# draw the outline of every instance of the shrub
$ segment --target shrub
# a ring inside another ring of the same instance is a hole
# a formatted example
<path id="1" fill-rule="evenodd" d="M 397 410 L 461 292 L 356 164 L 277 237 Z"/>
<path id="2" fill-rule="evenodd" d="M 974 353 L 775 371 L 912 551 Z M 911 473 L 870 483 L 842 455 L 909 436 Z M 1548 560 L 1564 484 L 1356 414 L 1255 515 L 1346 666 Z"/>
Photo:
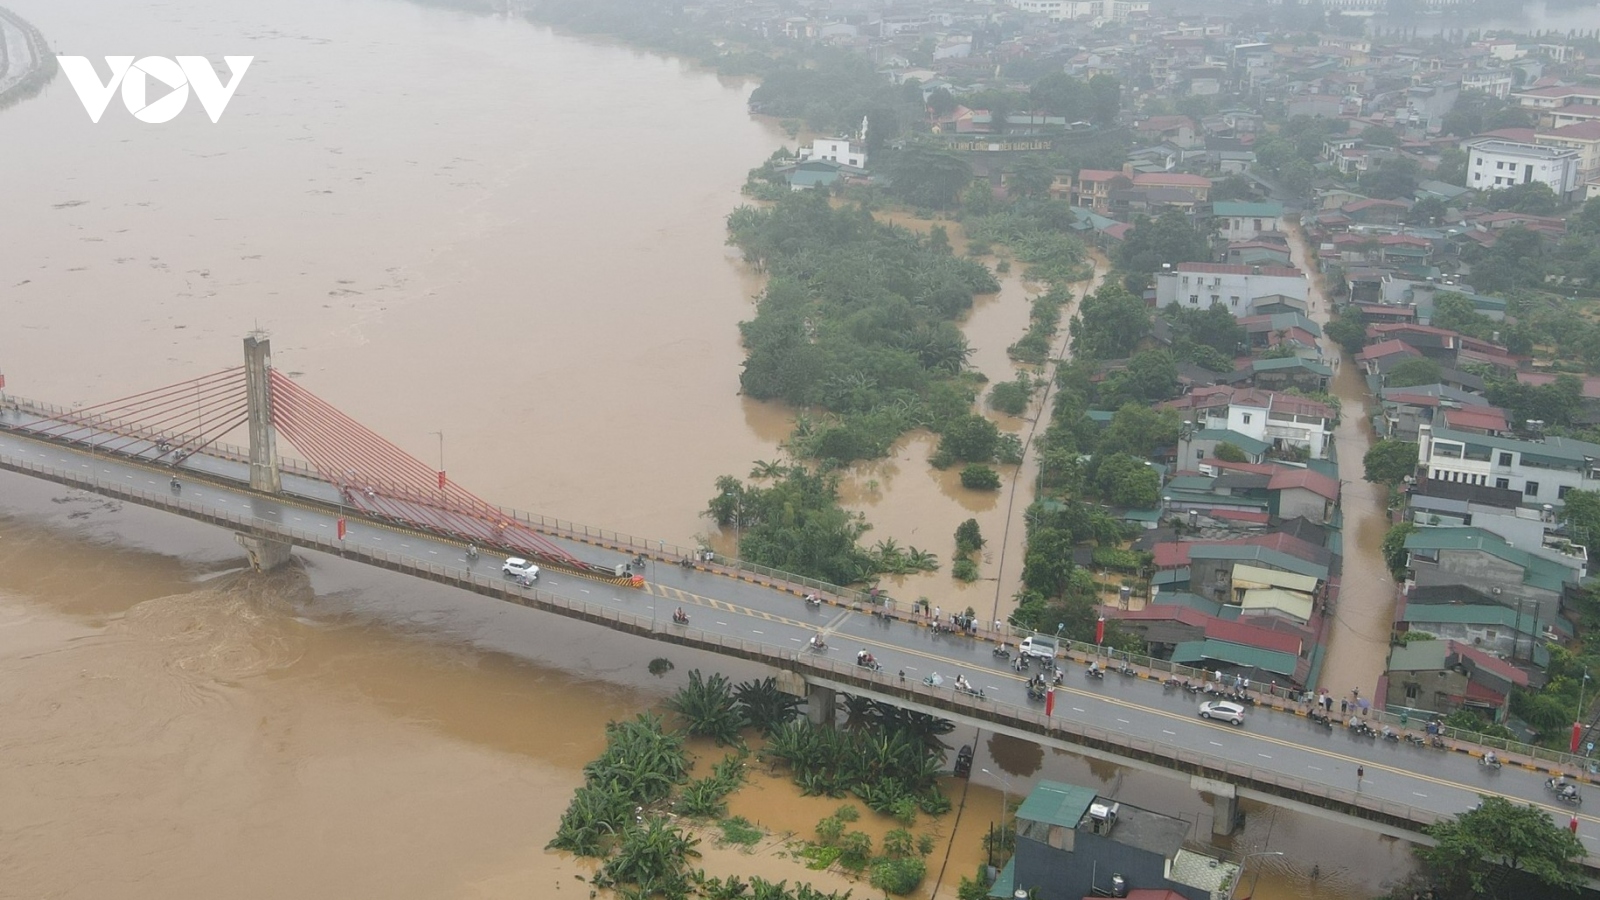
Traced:
<path id="1" fill-rule="evenodd" d="M 963 556 L 980 550 L 985 544 L 979 524 L 975 518 L 970 518 L 960 524 L 955 531 L 955 542 L 957 554 Z"/>
<path id="2" fill-rule="evenodd" d="M 884 835 L 882 847 L 884 854 L 891 858 L 909 856 L 914 852 L 914 839 L 911 833 L 905 828 L 895 828 Z"/>
<path id="3" fill-rule="evenodd" d="M 873 864 L 868 878 L 872 886 L 891 894 L 902 895 L 910 894 L 920 886 L 926 875 L 926 866 L 923 859 L 916 857 L 884 858 L 878 860 Z"/>
<path id="4" fill-rule="evenodd" d="M 1024 382 L 1025 374 L 1017 380 L 996 384 L 990 391 L 989 402 L 994 409 L 1012 415 L 1020 415 L 1026 411 L 1031 393 L 1031 386 Z"/>
<path id="5" fill-rule="evenodd" d="M 815 829 L 820 843 L 825 846 L 831 846 L 838 842 L 844 831 L 846 823 L 836 816 L 827 817 L 819 821 Z"/>
<path id="6" fill-rule="evenodd" d="M 993 469 L 986 465 L 978 464 L 971 464 L 962 469 L 960 479 L 962 486 L 974 490 L 998 490 L 1001 486 L 1001 480 L 999 474 Z"/>
<path id="7" fill-rule="evenodd" d="M 1243 449 L 1229 442 L 1221 442 L 1215 446 L 1213 453 L 1214 457 L 1222 461 L 1235 462 L 1247 462 L 1247 456 Z"/>
<path id="8" fill-rule="evenodd" d="M 840 854 L 839 861 L 841 866 L 854 871 L 860 871 L 866 867 L 871 856 L 871 840 L 869 835 L 860 831 L 850 831 L 841 836 L 839 843 Z"/>
<path id="9" fill-rule="evenodd" d="M 980 576 L 980 571 L 976 562 L 967 558 L 958 558 L 952 564 L 952 576 L 957 580 L 964 582 L 971 582 L 977 580 Z"/>
<path id="10" fill-rule="evenodd" d="M 843 804 L 835 812 L 833 816 L 842 822 L 849 823 L 853 823 L 859 819 L 859 809 L 852 804 Z"/>
<path id="11" fill-rule="evenodd" d="M 764 832 L 743 817 L 733 817 L 720 821 L 719 826 L 722 832 L 722 842 L 728 844 L 736 844 L 746 846 L 751 846 L 759 842 L 764 837 Z"/>
<path id="12" fill-rule="evenodd" d="M 932 834 L 925 834 L 918 836 L 916 848 L 918 853 L 923 856 L 928 856 L 933 852 L 936 847 L 936 841 Z"/>

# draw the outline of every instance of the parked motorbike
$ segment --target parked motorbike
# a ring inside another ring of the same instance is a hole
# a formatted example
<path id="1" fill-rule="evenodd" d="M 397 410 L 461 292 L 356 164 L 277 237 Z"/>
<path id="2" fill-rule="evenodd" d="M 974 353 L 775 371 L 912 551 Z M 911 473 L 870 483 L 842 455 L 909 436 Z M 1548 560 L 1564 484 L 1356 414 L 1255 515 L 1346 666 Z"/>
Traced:
<path id="1" fill-rule="evenodd" d="M 1184 690 L 1189 693 L 1197 695 L 1203 692 L 1203 688 L 1202 685 L 1195 683 L 1186 683 L 1183 684 Z"/>
<path id="2" fill-rule="evenodd" d="M 1427 742 L 1419 735 L 1415 735 L 1408 732 L 1404 735 L 1404 739 L 1407 743 L 1419 746 L 1424 746 Z"/>
<path id="3" fill-rule="evenodd" d="M 1444 750 L 1448 749 L 1448 747 L 1442 736 L 1435 734 L 1430 738 L 1430 746 L 1435 749 Z"/>
<path id="4" fill-rule="evenodd" d="M 1382 737 L 1385 741 L 1398 744 L 1400 741 L 1400 735 L 1396 732 L 1388 731 L 1382 733 Z"/>
<path id="5" fill-rule="evenodd" d="M 1120 675 L 1127 677 L 1137 676 L 1137 671 L 1132 666 L 1124 662 L 1117 670 Z"/>
<path id="6" fill-rule="evenodd" d="M 1163 687 L 1164 691 L 1180 687 L 1186 687 L 1185 683 L 1175 677 L 1170 677 L 1163 682 Z"/>
<path id="7" fill-rule="evenodd" d="M 1003 644 L 996 647 L 992 650 L 992 655 L 997 658 L 1009 660 L 1012 655 L 1011 650 Z"/>

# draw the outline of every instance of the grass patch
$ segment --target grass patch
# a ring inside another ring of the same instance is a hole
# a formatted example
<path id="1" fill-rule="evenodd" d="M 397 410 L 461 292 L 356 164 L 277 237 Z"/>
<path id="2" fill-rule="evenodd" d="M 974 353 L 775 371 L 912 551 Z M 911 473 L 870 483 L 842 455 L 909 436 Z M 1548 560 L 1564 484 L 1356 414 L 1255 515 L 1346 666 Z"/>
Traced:
<path id="1" fill-rule="evenodd" d="M 721 820 L 718 824 L 723 836 L 719 842 L 724 845 L 731 844 L 743 846 L 754 846 L 766 835 L 759 827 L 755 826 L 741 815 Z"/>
<path id="2" fill-rule="evenodd" d="M 840 848 L 810 844 L 799 854 L 806 862 L 806 868 L 813 870 L 825 870 L 832 866 L 838 859 L 842 852 Z"/>

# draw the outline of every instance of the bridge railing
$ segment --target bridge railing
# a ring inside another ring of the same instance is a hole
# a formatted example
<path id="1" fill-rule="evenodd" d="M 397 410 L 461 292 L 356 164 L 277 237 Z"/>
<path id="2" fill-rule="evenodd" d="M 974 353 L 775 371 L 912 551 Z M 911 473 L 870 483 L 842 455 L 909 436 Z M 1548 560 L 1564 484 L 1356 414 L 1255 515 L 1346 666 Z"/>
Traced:
<path id="1" fill-rule="evenodd" d="M 629 632 L 756 661 L 885 696 L 919 701 L 927 706 L 980 719 L 1014 722 L 1042 735 L 1121 748 L 1133 755 L 1171 760 L 1175 768 L 1270 787 L 1389 818 L 1427 826 L 1446 817 L 1442 814 L 1355 790 L 1347 790 L 1157 740 L 1132 736 L 1111 728 L 1043 715 L 1042 710 L 964 694 L 949 687 L 938 687 L 801 650 L 679 626 L 663 619 L 594 602 L 558 596 L 489 574 L 368 547 L 350 547 L 328 534 L 288 527 L 274 521 L 213 508 L 169 493 L 148 491 L 74 471 L 58 469 L 0 455 L 0 467 L 186 515 L 260 537 L 279 540 L 343 556 L 523 605 L 604 624 Z"/>
<path id="2" fill-rule="evenodd" d="M 655 558 L 658 563 L 670 563 L 683 558 L 704 559 L 702 547 L 689 548 L 662 540 L 648 540 L 625 533 L 506 507 L 496 507 L 500 514 L 548 532 Z M 819 592 L 858 608 L 874 607 L 881 601 L 894 613 L 898 604 L 885 594 L 876 595 L 717 554 L 712 561 L 727 569 L 748 573 L 753 578 L 796 593 Z M 1455 728 L 1441 727 L 1439 732 L 1451 740 L 1547 763 L 1560 770 L 1600 775 L 1600 760 Z M 1209 670 L 1063 638 L 1060 645 L 1070 653 L 1126 661 L 1153 674 L 1164 674 L 1202 683 L 1211 677 Z M 1252 682 L 1250 692 L 1280 698 L 1287 704 L 1306 703 L 1311 693 L 1269 683 Z M 72 409 L 7 395 L 7 403 L 42 416 L 77 415 Z M 1422 725 L 1406 716 L 1371 708 L 1367 720 L 1408 730 Z M 249 461 L 248 449 L 219 442 L 206 447 L 204 453 L 237 461 Z M 280 458 L 280 466 L 286 473 L 321 481 L 323 476 L 307 463 L 293 458 Z M 1013 641 L 1032 633 L 1006 624 L 998 636 Z M 163 435 L 152 433 L 146 437 L 151 440 Z"/>

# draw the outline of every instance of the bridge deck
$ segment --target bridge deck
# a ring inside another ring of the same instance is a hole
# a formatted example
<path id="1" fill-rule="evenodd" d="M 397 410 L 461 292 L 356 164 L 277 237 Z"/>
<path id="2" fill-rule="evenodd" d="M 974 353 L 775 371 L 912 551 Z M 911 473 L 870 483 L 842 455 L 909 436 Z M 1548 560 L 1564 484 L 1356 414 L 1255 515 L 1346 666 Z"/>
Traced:
<path id="1" fill-rule="evenodd" d="M 137 459 L 84 452 L 13 433 L 0 413 L 0 468 L 102 493 L 259 536 L 283 540 L 484 595 L 666 641 L 760 661 L 856 691 L 928 707 L 958 718 L 1076 745 L 1094 753 L 1157 764 L 1170 771 L 1229 780 L 1245 788 L 1350 815 L 1386 829 L 1419 826 L 1470 807 L 1483 792 L 1544 805 L 1564 825 L 1571 811 L 1547 804 L 1541 773 L 1511 769 L 1489 778 L 1468 755 L 1365 740 L 1317 729 L 1300 716 L 1257 709 L 1242 729 L 1200 721 L 1192 697 L 1144 678 L 1085 679 L 1076 668 L 1057 692 L 1053 718 L 1026 700 L 1023 681 L 990 653 L 988 643 L 832 606 L 813 610 L 788 591 L 669 564 L 651 565 L 643 591 L 559 573 L 548 574 L 535 589 L 523 589 L 499 575 L 500 556 L 468 560 L 460 543 L 353 516 L 343 542 L 336 537 L 337 490 L 330 496 L 318 484 L 296 484 L 293 497 L 266 497 L 236 483 L 246 477 L 240 462 L 220 457 L 194 457 L 185 467 L 193 476 L 177 495 L 167 488 L 164 471 Z M 949 682 L 960 671 L 989 698 L 977 701 L 920 683 L 936 671 Z M 629 556 L 572 540 L 569 548 L 595 562 L 620 563 Z M 1600 848 L 1600 820 L 1580 813 L 1580 836 L 1591 851 Z M 886 667 L 877 675 L 850 664 L 857 648 L 869 648 Z M 820 631 L 832 646 L 826 654 L 809 653 L 805 643 Z M 691 629 L 671 625 L 671 610 L 681 605 L 691 614 Z M 1354 769 L 1364 765 L 1367 776 L 1357 792 Z M 1600 858 L 1592 854 L 1588 863 L 1600 870 Z"/>

